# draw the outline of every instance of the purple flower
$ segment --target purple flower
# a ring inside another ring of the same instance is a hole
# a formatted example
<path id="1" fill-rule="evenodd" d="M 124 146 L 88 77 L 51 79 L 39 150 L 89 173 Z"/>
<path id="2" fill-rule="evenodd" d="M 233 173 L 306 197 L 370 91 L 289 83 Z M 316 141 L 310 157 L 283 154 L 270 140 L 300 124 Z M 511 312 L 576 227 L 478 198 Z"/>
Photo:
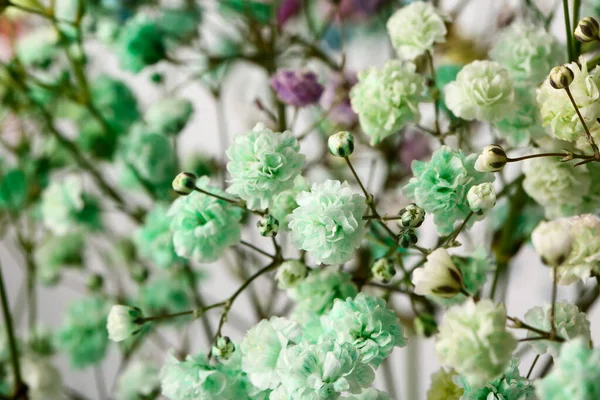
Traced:
<path id="1" fill-rule="evenodd" d="M 407 130 L 405 134 L 399 154 L 401 164 L 409 171 L 411 170 L 411 165 L 414 160 L 421 160 L 431 156 L 431 149 L 428 137 L 421 132 L 416 130 Z"/>
<path id="2" fill-rule="evenodd" d="M 318 82 L 316 74 L 310 71 L 297 71 L 285 69 L 280 69 L 274 75 L 271 80 L 271 85 L 281 101 L 286 104 L 298 107 L 302 107 L 317 103 L 324 89 L 322 85 Z"/>
<path id="3" fill-rule="evenodd" d="M 301 9 L 302 5 L 301 0 L 283 0 L 280 4 L 277 10 L 277 22 L 280 27 L 284 25 L 289 19 L 299 13 Z"/>
<path id="4" fill-rule="evenodd" d="M 357 82 L 357 77 L 355 73 L 351 72 L 333 75 L 327 84 L 321 97 L 320 104 L 326 112 L 329 111 L 328 118 L 334 122 L 340 124 L 347 126 L 351 126 L 357 122 L 358 118 L 357 114 L 352 109 L 349 97 L 349 91 Z"/>
<path id="5" fill-rule="evenodd" d="M 351 17 L 368 16 L 373 14 L 377 12 L 388 0 L 341 0 L 339 5 L 339 9 L 341 16 L 346 18 Z"/>

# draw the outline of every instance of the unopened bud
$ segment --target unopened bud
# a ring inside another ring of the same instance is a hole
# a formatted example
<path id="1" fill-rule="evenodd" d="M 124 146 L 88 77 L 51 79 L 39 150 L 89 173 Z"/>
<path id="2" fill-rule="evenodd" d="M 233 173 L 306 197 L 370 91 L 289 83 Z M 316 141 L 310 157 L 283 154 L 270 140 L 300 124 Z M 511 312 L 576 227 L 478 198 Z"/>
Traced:
<path id="1" fill-rule="evenodd" d="M 570 68 L 565 65 L 561 65 L 556 67 L 552 68 L 549 75 L 549 82 L 552 87 L 556 89 L 567 89 L 572 82 L 574 78 L 574 73 Z"/>
<path id="2" fill-rule="evenodd" d="M 574 32 L 575 38 L 579 41 L 585 43 L 599 40 L 599 35 L 600 27 L 598 22 L 594 18 L 590 17 L 587 17 L 580 20 Z"/>
<path id="3" fill-rule="evenodd" d="M 193 192 L 196 186 L 196 182 L 197 178 L 193 173 L 187 172 L 180 172 L 175 178 L 172 183 L 172 187 L 174 191 L 181 195 L 188 195 Z"/>
<path id="4" fill-rule="evenodd" d="M 508 158 L 504 150 L 501 146 L 493 144 L 485 147 L 482 152 L 477 159 L 475 165 L 475 170 L 482 172 L 496 172 L 502 170 L 506 164 L 508 160 Z"/>

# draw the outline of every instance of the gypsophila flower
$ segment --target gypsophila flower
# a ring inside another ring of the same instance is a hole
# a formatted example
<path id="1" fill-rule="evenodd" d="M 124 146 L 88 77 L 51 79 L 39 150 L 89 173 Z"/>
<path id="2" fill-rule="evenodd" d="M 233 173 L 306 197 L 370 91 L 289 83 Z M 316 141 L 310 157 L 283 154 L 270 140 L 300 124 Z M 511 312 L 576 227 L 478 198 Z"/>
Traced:
<path id="1" fill-rule="evenodd" d="M 369 388 L 364 390 L 359 394 L 353 395 L 346 397 L 340 398 L 346 400 L 392 400 L 389 394 L 379 390 L 373 388 Z"/>
<path id="2" fill-rule="evenodd" d="M 136 304 L 141 308 L 145 315 L 165 315 L 189 310 L 192 306 L 189 289 L 189 282 L 184 275 L 176 271 L 172 271 L 174 272 L 154 274 L 152 280 L 143 284 L 140 288 Z M 165 321 L 174 323 L 183 321 L 186 319 L 179 318 Z"/>
<path id="3" fill-rule="evenodd" d="M 374 279 L 378 280 L 384 283 L 387 283 L 392 280 L 393 276 L 396 274 L 396 270 L 394 264 L 392 260 L 386 257 L 382 257 L 374 261 L 371 267 L 371 273 Z"/>
<path id="4" fill-rule="evenodd" d="M 275 73 L 271 79 L 271 86 L 276 93 L 278 97 L 283 103 L 296 107 L 304 107 L 318 102 L 324 89 L 322 85 L 318 82 L 317 75 L 311 71 L 298 71 L 286 69 L 280 69 Z"/>
<path id="5" fill-rule="evenodd" d="M 355 250 L 359 247 L 366 232 L 365 228 L 366 222 L 362 218 L 367 207 L 364 197 L 353 193 L 347 182 L 342 183 L 338 181 L 327 180 L 322 183 L 316 183 L 312 185 L 310 192 L 304 191 L 297 195 L 296 200 L 299 206 L 293 212 L 289 224 L 292 235 L 292 241 L 296 248 L 308 251 L 318 263 L 333 264 L 339 264 L 347 262 L 353 257 Z"/>
<path id="6" fill-rule="evenodd" d="M 312 271 L 302 282 L 289 292 L 290 296 L 297 301 L 297 308 L 303 310 L 307 310 L 318 315 L 322 315 L 330 310 L 333 305 L 335 299 L 340 299 L 344 300 L 349 297 L 354 297 L 358 292 L 356 287 L 353 283 L 349 274 L 345 272 L 337 270 L 331 267 Z"/>
<path id="7" fill-rule="evenodd" d="M 499 64 L 492 61 L 477 61 L 471 63 L 462 68 L 455 81 L 450 83 L 444 88 L 446 104 L 455 115 L 466 120 L 478 120 L 490 122 L 495 122 L 511 116 L 515 110 L 513 102 L 514 98 L 514 87 L 509 72 Z"/>
<path id="8" fill-rule="evenodd" d="M 559 359 L 555 359 L 555 366 L 549 374 L 536 382 L 536 394 L 540 400 L 588 400 L 600 398 L 600 349 L 594 349 L 590 350 L 587 342 L 583 339 L 577 339 L 566 343 L 561 347 Z"/>
<path id="9" fill-rule="evenodd" d="M 362 389 L 369 387 L 373 381 L 375 376 L 371 367 L 361 361 L 359 353 L 351 343 L 340 343 L 333 341 L 327 341 L 317 344 L 310 344 L 304 341 L 297 345 L 289 347 L 282 351 L 280 366 L 278 370 L 283 385 L 289 396 L 289 400 L 334 400 L 339 398 L 342 392 L 360 393 Z"/>
<path id="10" fill-rule="evenodd" d="M 269 209 L 270 213 L 280 222 L 280 228 L 284 230 L 289 230 L 289 220 L 293 211 L 298 207 L 296 200 L 296 196 L 303 191 L 308 191 L 309 187 L 304 177 L 298 175 L 294 180 L 294 185 L 292 188 L 285 190 L 274 196 L 272 203 Z"/>
<path id="11" fill-rule="evenodd" d="M 239 242 L 241 237 L 241 228 L 240 224 L 241 214 L 239 209 L 223 200 L 198 192 L 194 192 L 189 195 L 175 200 L 166 215 L 171 218 L 171 230 L 173 234 L 173 243 L 177 254 L 182 257 L 189 258 L 202 262 L 212 262 L 217 260 L 222 254 L 226 248 Z M 208 177 L 202 177 L 197 181 L 197 186 L 209 192 L 223 196 L 222 191 L 208 185 L 209 181 Z"/>
<path id="12" fill-rule="evenodd" d="M 464 392 L 464 390 L 456 385 L 452 379 L 458 375 L 451 370 L 447 371 L 441 367 L 438 371 L 431 375 L 431 383 L 427 395 L 427 400 L 460 400 Z"/>
<path id="13" fill-rule="evenodd" d="M 182 131 L 190 119 L 194 112 L 193 104 L 188 99 L 180 98 L 167 98 L 154 103 L 148 110 L 145 115 L 145 120 L 152 129 L 159 133 L 166 135 L 176 135 Z"/>
<path id="14" fill-rule="evenodd" d="M 488 382 L 484 388 L 475 388 L 470 385 L 464 377 L 460 376 L 455 378 L 458 385 L 464 389 L 464 394 L 460 400 L 477 400 L 490 399 L 513 400 L 523 400 L 529 398 L 534 392 L 534 388 L 532 382 L 520 375 L 519 368 L 519 359 L 512 359 L 509 364 L 503 375 L 495 379 Z"/>
<path id="15" fill-rule="evenodd" d="M 305 263 L 300 260 L 286 260 L 278 267 L 275 278 L 277 280 L 279 289 L 290 289 L 298 285 L 301 281 L 305 279 L 308 273 L 308 269 Z"/>
<path id="16" fill-rule="evenodd" d="M 492 183 L 487 182 L 476 186 L 472 186 L 467 194 L 468 203 L 471 211 L 478 215 L 485 215 L 493 208 L 496 203 L 496 194 Z"/>
<path id="17" fill-rule="evenodd" d="M 593 274 L 600 272 L 600 243 L 597 238 L 600 233 L 600 219 L 594 215 L 589 214 L 570 218 L 567 222 L 569 226 L 565 230 L 564 234 L 572 236 L 572 246 L 568 256 L 557 272 L 558 283 L 564 285 L 572 283 L 580 279 L 585 280 Z"/>
<path id="18" fill-rule="evenodd" d="M 242 369 L 248 376 L 253 385 L 260 389 L 274 389 L 278 387 L 281 381 L 278 371 L 281 367 L 281 354 L 289 345 L 299 343 L 302 336 L 302 332 L 300 326 L 295 322 L 285 318 L 273 317 L 269 320 L 262 320 L 248 331 L 240 346 L 242 357 Z"/>
<path id="19" fill-rule="evenodd" d="M 544 263 L 551 266 L 560 266 L 566 259 L 571 251 L 573 243 L 573 239 L 567 219 L 559 219 L 547 222 L 543 221 L 538 224 L 531 234 L 531 241 L 536 251 Z"/>
<path id="20" fill-rule="evenodd" d="M 463 280 L 461 272 L 456 266 L 445 248 L 438 248 L 429 254 L 423 266 L 415 269 L 412 275 L 412 281 L 414 285 L 414 293 L 420 295 L 434 295 L 442 297 L 453 297 L 460 293 L 463 289 Z"/>
<path id="21" fill-rule="evenodd" d="M 131 361 L 119 376 L 116 384 L 115 395 L 116 400 L 138 400 L 142 398 L 151 396 L 156 391 L 160 388 L 159 368 L 147 360 L 134 360 L 132 363 Z"/>
<path id="22" fill-rule="evenodd" d="M 546 131 L 542 124 L 538 106 L 535 97 L 535 92 L 528 86 L 524 87 L 515 87 L 515 96 L 516 110 L 513 115 L 495 123 L 495 125 L 501 137 L 505 139 L 510 146 L 526 146 L 533 139 L 538 139 L 546 137 Z"/>
<path id="23" fill-rule="evenodd" d="M 564 52 L 557 39 L 542 27 L 531 23 L 524 23 L 520 22 L 511 24 L 502 31 L 497 41 L 490 51 L 490 58 L 500 64 L 509 71 L 515 81 L 536 85 L 542 82 L 552 67 L 564 61 Z"/>
<path id="24" fill-rule="evenodd" d="M 212 348 L 213 353 L 219 360 L 224 361 L 230 359 L 235 351 L 236 347 L 229 337 L 225 336 L 220 336 L 215 343 Z"/>
<path id="25" fill-rule="evenodd" d="M 320 104 L 323 109 L 328 111 L 327 118 L 333 122 L 345 127 L 354 125 L 358 121 L 358 117 L 351 105 L 349 95 L 351 88 L 359 81 L 355 72 L 344 72 L 344 75 L 338 74 L 332 76 L 327 83 L 320 99 Z"/>
<path id="26" fill-rule="evenodd" d="M 585 313 L 580 311 L 576 305 L 563 300 L 555 303 L 555 309 L 554 322 L 556 329 L 556 334 L 565 340 L 569 340 L 580 337 L 588 341 L 590 340 L 590 324 Z M 525 313 L 525 322 L 529 325 L 533 327 L 546 332 L 550 332 L 552 328 L 551 319 L 551 305 L 547 304 L 542 307 L 538 306 L 532 308 Z M 535 353 L 541 355 L 548 353 L 554 357 L 558 356 L 561 345 L 559 342 L 547 340 L 536 340 L 529 343 Z M 527 331 L 527 337 L 538 337 L 538 333 Z"/>
<path id="27" fill-rule="evenodd" d="M 396 133 L 408 123 L 419 123 L 420 117 L 418 106 L 420 101 L 424 100 L 425 84 L 424 78 L 416 72 L 416 67 L 413 63 L 390 60 L 383 67 L 379 68 L 372 67 L 362 71 L 358 74 L 359 82 L 351 89 L 350 96 L 352 107 L 359 116 L 360 126 L 369 137 L 372 145 L 378 144 L 382 140 Z"/>
<path id="28" fill-rule="evenodd" d="M 403 193 L 408 197 L 415 200 L 416 204 L 425 210 L 425 212 L 434 216 L 434 222 L 439 233 L 444 235 L 452 232 L 455 223 L 466 218 L 471 211 L 467 199 L 467 193 L 471 187 L 486 182 L 490 182 L 494 180 L 493 174 L 477 172 L 474 167 L 477 155 L 466 156 L 460 151 L 455 151 L 445 145 L 434 152 L 430 162 L 414 161 L 412 167 L 414 176 L 403 189 Z"/>
<path id="29" fill-rule="evenodd" d="M 299 174 L 305 160 L 305 156 L 299 153 L 300 147 L 298 142 L 291 132 L 276 133 L 266 128 L 261 124 L 257 124 L 252 130 L 235 138 L 232 145 L 227 149 L 226 154 L 230 160 L 227 164 L 227 169 L 231 176 L 230 185 L 228 192 L 237 195 L 247 202 L 247 206 L 251 209 L 267 209 L 272 203 L 273 197 L 285 190 L 292 188 L 294 184 L 294 180 Z"/>
<path id="30" fill-rule="evenodd" d="M 165 58 L 166 52 L 163 32 L 154 20 L 143 14 L 139 13 L 134 17 L 128 20 L 121 30 L 119 36 L 117 53 L 120 64 L 122 68 L 134 73 L 138 73 L 147 66 L 154 64 Z"/>
<path id="31" fill-rule="evenodd" d="M 359 351 L 362 361 L 376 368 L 390 355 L 395 347 L 405 347 L 406 341 L 402 328 L 394 311 L 388 308 L 384 300 L 378 297 L 371 296 L 360 292 L 354 299 L 350 298 L 343 300 L 337 299 L 328 315 L 324 317 L 322 322 L 326 336 L 330 337 L 340 343 L 350 343 Z"/>
<path id="32" fill-rule="evenodd" d="M 473 388 L 483 387 L 487 382 L 500 376 L 509 364 L 513 351 L 517 345 L 517 340 L 506 329 L 506 313 L 503 305 L 496 305 L 490 300 L 482 300 L 476 303 L 470 298 L 462 305 L 451 308 L 446 312 L 443 323 L 439 326 L 439 333 L 436 338 L 435 350 L 441 363 L 445 366 L 452 368 L 462 375 Z"/>
<path id="33" fill-rule="evenodd" d="M 143 316 L 140 308 L 121 305 L 113 305 L 109 313 L 106 326 L 108 331 L 109 339 L 116 342 L 122 341 L 136 334 L 141 330 L 143 323 Z"/>
<path id="34" fill-rule="evenodd" d="M 74 232 L 59 236 L 53 236 L 36 246 L 34 252 L 33 257 L 37 267 L 36 274 L 42 283 L 46 285 L 55 285 L 60 279 L 63 269 L 68 268 L 78 268 L 82 266 L 83 262 L 83 251 L 85 243 L 84 235 Z"/>
<path id="35" fill-rule="evenodd" d="M 447 32 L 444 19 L 439 14 L 437 10 L 429 3 L 421 1 L 416 1 L 401 8 L 392 15 L 388 20 L 386 26 L 392 44 L 399 58 L 403 60 L 412 60 L 428 51 L 432 51 L 435 43 L 444 43 Z"/>
<path id="36" fill-rule="evenodd" d="M 481 154 L 478 157 L 475 163 L 475 169 L 480 172 L 497 172 L 503 169 L 507 162 L 508 162 L 508 158 L 504 150 L 501 146 L 494 144 L 484 147 Z"/>
<path id="37" fill-rule="evenodd" d="M 151 261 L 157 266 L 164 269 L 168 269 L 182 259 L 175 253 L 173 242 L 173 234 L 170 230 L 171 218 L 168 217 L 168 206 L 158 203 L 146 216 L 143 225 L 134 232 L 133 238 L 136 248 L 140 256 Z"/>
<path id="38" fill-rule="evenodd" d="M 335 156 L 342 157 L 347 157 L 353 153 L 354 149 L 354 137 L 350 132 L 346 131 L 341 131 L 332 135 L 328 139 L 328 148 L 330 153 Z"/>

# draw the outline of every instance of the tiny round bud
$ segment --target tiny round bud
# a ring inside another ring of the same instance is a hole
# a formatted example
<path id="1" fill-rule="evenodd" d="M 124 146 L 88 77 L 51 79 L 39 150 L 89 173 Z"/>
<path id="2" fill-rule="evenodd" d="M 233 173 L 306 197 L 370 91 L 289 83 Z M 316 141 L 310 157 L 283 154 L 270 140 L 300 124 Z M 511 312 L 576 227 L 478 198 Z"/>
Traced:
<path id="1" fill-rule="evenodd" d="M 222 336 L 217 339 L 216 343 L 212 346 L 212 351 L 215 356 L 216 357 L 221 360 L 229 360 L 235 351 L 235 347 L 234 343 L 230 339 L 230 338 L 226 336 Z"/>
<path id="2" fill-rule="evenodd" d="M 122 341 L 140 332 L 141 329 L 144 324 L 143 314 L 139 308 L 123 305 L 113 305 L 110 311 L 107 320 L 107 328 L 110 340 L 117 342 Z"/>
<path id="3" fill-rule="evenodd" d="M 482 152 L 477 159 L 475 165 L 475 170 L 482 172 L 496 172 L 502 170 L 508 161 L 508 158 L 503 148 L 498 145 L 494 144 L 485 147 Z"/>
<path id="4" fill-rule="evenodd" d="M 437 333 L 438 329 L 437 324 L 434 318 L 431 314 L 426 313 L 422 313 L 417 315 L 414 321 L 414 325 L 417 335 L 423 337 L 427 338 L 433 336 Z"/>
<path id="5" fill-rule="evenodd" d="M 350 132 L 346 131 L 341 131 L 337 133 L 330 136 L 328 140 L 328 148 L 331 154 L 335 156 L 342 157 L 347 157 L 354 152 L 354 137 Z"/>
<path id="6" fill-rule="evenodd" d="M 45 356 L 49 356 L 55 353 L 54 339 L 51 332 L 40 328 L 36 328 L 33 332 L 31 332 L 27 338 L 27 347 L 33 352 L 39 355 Z"/>
<path id="7" fill-rule="evenodd" d="M 103 276 L 99 274 L 96 273 L 91 275 L 87 278 L 86 285 L 89 291 L 97 291 L 101 289 L 102 289 L 104 282 Z"/>
<path id="8" fill-rule="evenodd" d="M 180 172 L 175 178 L 172 183 L 172 187 L 174 191 L 181 195 L 188 195 L 193 192 L 196 186 L 196 182 L 197 178 L 193 173 L 187 172 Z"/>
<path id="9" fill-rule="evenodd" d="M 263 217 L 257 222 L 257 226 L 260 234 L 265 237 L 275 237 L 279 230 L 279 222 L 276 218 L 271 215 L 268 215 Z"/>
<path id="10" fill-rule="evenodd" d="M 163 74 L 156 72 L 152 74 L 151 73 L 150 79 L 153 83 L 158 84 L 162 83 L 164 80 Z"/>
<path id="11" fill-rule="evenodd" d="M 496 194 L 492 183 L 487 182 L 482 184 L 473 186 L 470 188 L 467 194 L 467 200 L 471 211 L 478 215 L 484 215 L 493 208 L 496 203 Z"/>
<path id="12" fill-rule="evenodd" d="M 423 222 L 425 217 L 425 213 L 424 209 L 418 206 L 414 203 L 411 203 L 402 210 L 400 216 L 401 217 L 398 221 L 399 226 L 403 228 L 416 228 L 420 226 Z"/>
<path id="13" fill-rule="evenodd" d="M 585 43 L 599 40 L 600 27 L 598 22 L 594 18 L 590 17 L 586 17 L 580 20 L 574 32 L 575 38 L 581 42 Z"/>
<path id="14" fill-rule="evenodd" d="M 287 260 L 280 265 L 277 270 L 275 278 L 278 283 L 278 289 L 288 289 L 292 288 L 296 286 L 306 277 L 308 273 L 308 269 L 305 263 L 299 260 Z"/>
<path id="15" fill-rule="evenodd" d="M 137 283 L 142 283 L 146 281 L 149 275 L 149 273 L 148 269 L 138 264 L 134 264 L 136 265 L 133 265 L 130 271 L 130 275 L 133 280 Z"/>
<path id="16" fill-rule="evenodd" d="M 568 66 L 564 65 L 554 67 L 550 72 L 549 77 L 549 82 L 552 87 L 556 89 L 564 89 L 569 87 L 572 82 L 574 78 L 574 74 L 572 70 Z"/>
<path id="17" fill-rule="evenodd" d="M 374 261 L 371 267 L 371 272 L 374 279 L 382 282 L 387 283 L 391 281 L 393 277 L 396 273 L 396 270 L 392 260 L 386 257 L 382 257 Z"/>
<path id="18" fill-rule="evenodd" d="M 416 244 L 418 240 L 418 238 L 416 234 L 413 229 L 409 229 L 407 230 L 401 234 L 398 240 L 399 245 L 403 248 L 408 248 Z"/>
<path id="19" fill-rule="evenodd" d="M 545 264 L 551 266 L 560 266 L 567 258 L 571 252 L 573 247 L 573 238 L 570 231 L 569 223 L 564 219 L 558 219 L 546 222 L 540 222 L 531 234 L 531 240 L 536 251 Z"/>

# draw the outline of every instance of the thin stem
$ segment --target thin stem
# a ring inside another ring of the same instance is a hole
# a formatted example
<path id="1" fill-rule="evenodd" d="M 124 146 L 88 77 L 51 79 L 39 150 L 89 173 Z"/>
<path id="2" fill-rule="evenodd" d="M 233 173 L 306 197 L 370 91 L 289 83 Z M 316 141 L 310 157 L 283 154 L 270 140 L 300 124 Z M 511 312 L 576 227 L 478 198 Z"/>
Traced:
<path id="1" fill-rule="evenodd" d="M 15 379 L 15 388 L 14 390 L 15 394 L 19 393 L 23 385 L 20 366 L 19 355 L 17 349 L 17 345 L 14 332 L 12 316 L 10 312 L 7 296 L 5 285 L 3 277 L 2 266 L 0 266 L 0 295 L 6 332 L 8 339 L 12 366 Z"/>
<path id="2" fill-rule="evenodd" d="M 246 241 L 242 240 L 241 239 L 240 244 L 241 244 L 263 255 L 272 259 L 274 259 L 278 257 L 269 253 Z"/>
<path id="3" fill-rule="evenodd" d="M 565 90 L 579 118 L 584 128 L 586 136 L 587 143 L 592 147 L 594 154 L 594 159 L 600 162 L 600 152 L 593 138 L 583 117 L 581 114 L 579 109 L 573 97 L 569 87 L 565 87 Z"/>
<path id="4" fill-rule="evenodd" d="M 207 311 L 216 308 L 220 307 L 225 306 L 225 302 L 219 302 L 202 308 L 189 310 L 181 312 L 170 314 L 156 316 L 146 317 L 141 320 L 141 323 L 161 321 L 169 319 L 176 318 L 181 316 L 194 315 L 195 317 L 199 317 Z"/>
<path id="5" fill-rule="evenodd" d="M 220 90 L 213 93 L 216 105 L 217 125 L 218 131 L 219 147 L 220 145 L 219 152 L 220 152 L 219 157 L 221 164 L 225 165 L 226 159 L 225 152 L 227 148 L 228 142 L 228 131 L 225 111 L 224 106 L 225 106 L 222 98 Z M 222 188 L 225 188 L 226 183 L 225 180 L 226 175 L 225 171 L 222 171 Z"/>
<path id="6" fill-rule="evenodd" d="M 577 27 L 579 20 L 581 4 L 581 0 L 574 0 L 573 3 L 573 11 L 572 24 L 573 28 Z M 579 56 L 581 51 L 581 44 L 578 40 L 574 40 L 574 55 L 576 60 Z"/>
<path id="7" fill-rule="evenodd" d="M 571 30 L 570 17 L 568 0 L 563 0 L 564 22 L 565 20 L 566 38 L 567 43 L 568 57 L 569 61 L 575 61 L 575 54 L 574 41 L 573 34 Z"/>
<path id="8" fill-rule="evenodd" d="M 388 215 L 383 216 L 370 215 L 366 216 L 363 216 L 362 219 L 365 220 L 378 220 L 385 221 L 398 220 L 402 218 L 402 216 L 401 215 L 393 216 L 386 216 Z"/>
<path id="9" fill-rule="evenodd" d="M 549 340 L 561 342 L 566 341 L 561 337 L 556 335 L 551 332 L 544 331 L 534 327 L 516 318 L 511 317 L 507 315 L 507 319 L 514 323 L 514 326 L 511 328 L 520 329 L 524 329 L 538 334 Z"/>
<path id="10" fill-rule="evenodd" d="M 513 158 L 508 158 L 507 156 L 507 162 L 516 162 L 534 158 L 547 157 L 565 157 L 569 155 L 566 153 L 540 153 L 538 154 L 534 154 Z M 579 158 L 581 157 L 576 157 Z"/>
<path id="11" fill-rule="evenodd" d="M 436 75 L 433 56 L 432 51 L 427 51 L 426 54 L 428 62 L 431 75 L 431 81 L 430 88 L 435 89 Z M 439 96 L 436 94 L 433 99 L 434 101 L 434 108 L 435 118 L 434 127 L 436 136 L 441 136 L 441 133 L 439 123 L 439 108 L 438 106 Z"/>
<path id="12" fill-rule="evenodd" d="M 474 214 L 474 213 L 475 212 L 471 211 L 464 220 L 462 224 L 459 227 L 449 238 L 444 245 L 448 245 L 454 242 L 460 233 L 466 226 Z"/>
<path id="13" fill-rule="evenodd" d="M 529 379 L 540 357 L 539 353 L 534 359 L 526 376 L 527 379 Z"/>

